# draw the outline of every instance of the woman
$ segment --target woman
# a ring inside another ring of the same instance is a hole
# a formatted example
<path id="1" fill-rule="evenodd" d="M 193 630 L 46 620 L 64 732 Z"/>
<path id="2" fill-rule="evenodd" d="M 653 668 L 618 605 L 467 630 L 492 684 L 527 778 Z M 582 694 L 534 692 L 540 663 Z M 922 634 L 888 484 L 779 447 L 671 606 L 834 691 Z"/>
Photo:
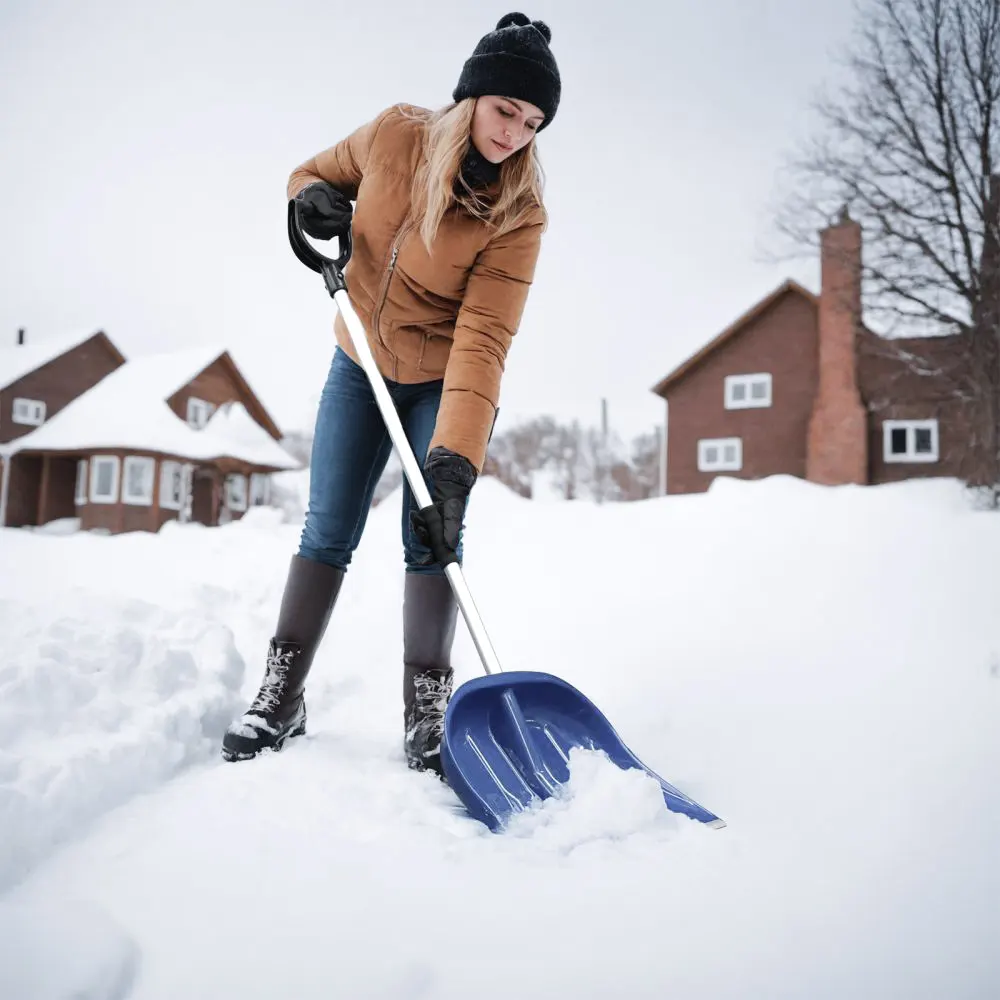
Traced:
<path id="1" fill-rule="evenodd" d="M 507 353 L 523 312 L 546 222 L 534 136 L 552 121 L 560 99 L 560 76 L 549 46 L 551 32 L 545 24 L 511 12 L 481 39 L 463 68 L 450 105 L 436 113 L 397 104 L 291 173 L 287 193 L 296 203 L 304 232 L 326 240 L 351 230 L 354 251 L 345 271 L 348 292 L 432 495 L 433 507 L 420 512 L 404 479 L 402 533 L 405 568 L 403 613 L 404 747 L 409 767 L 441 773 L 440 746 L 444 712 L 452 690 L 451 652 L 458 608 L 441 563 L 462 558 L 461 532 L 469 494 L 484 466 Z M 361 538 L 373 493 L 391 451 L 391 440 L 339 312 L 334 323 L 337 345 L 319 405 L 311 461 L 310 501 L 298 552 L 292 558 L 262 685 L 246 713 L 228 728 L 221 751 L 226 760 L 247 759 L 305 732 L 304 683 L 335 606 L 352 555 Z"/>

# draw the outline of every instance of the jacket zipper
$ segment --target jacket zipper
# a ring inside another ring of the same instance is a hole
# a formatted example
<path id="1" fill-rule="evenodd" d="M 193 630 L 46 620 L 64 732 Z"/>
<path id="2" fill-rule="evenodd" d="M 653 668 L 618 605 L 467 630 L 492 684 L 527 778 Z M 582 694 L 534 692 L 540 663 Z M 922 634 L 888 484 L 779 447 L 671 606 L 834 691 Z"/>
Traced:
<path id="1" fill-rule="evenodd" d="M 378 299 L 373 314 L 372 326 L 377 340 L 382 347 L 387 351 L 389 350 L 380 330 L 381 315 L 387 296 L 396 261 L 402 241 L 410 227 L 409 219 L 404 219 L 403 223 L 394 236 L 391 255 L 380 286 Z M 393 364 L 395 376 L 396 364 L 394 360 Z"/>

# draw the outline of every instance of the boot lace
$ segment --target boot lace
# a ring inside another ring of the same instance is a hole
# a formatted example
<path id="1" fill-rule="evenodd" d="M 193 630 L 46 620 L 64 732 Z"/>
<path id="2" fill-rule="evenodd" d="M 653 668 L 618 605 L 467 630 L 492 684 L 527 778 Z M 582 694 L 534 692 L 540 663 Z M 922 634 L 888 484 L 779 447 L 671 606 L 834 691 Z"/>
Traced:
<path id="1" fill-rule="evenodd" d="M 420 674 L 414 679 L 415 703 L 415 710 L 406 736 L 411 740 L 419 733 L 426 739 L 432 735 L 439 742 L 443 734 L 444 718 L 451 690 L 449 681 L 427 674 Z"/>
<path id="2" fill-rule="evenodd" d="M 294 655 L 294 650 L 271 647 L 266 662 L 265 675 L 259 690 L 247 713 L 267 714 L 273 712 L 278 706 L 287 683 L 287 677 Z"/>

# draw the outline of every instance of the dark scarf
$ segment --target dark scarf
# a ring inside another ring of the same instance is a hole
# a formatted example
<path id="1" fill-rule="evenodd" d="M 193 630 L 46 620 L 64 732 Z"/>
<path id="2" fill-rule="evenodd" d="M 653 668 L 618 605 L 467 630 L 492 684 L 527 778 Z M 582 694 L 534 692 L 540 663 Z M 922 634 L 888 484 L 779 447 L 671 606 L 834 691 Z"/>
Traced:
<path id="1" fill-rule="evenodd" d="M 500 176 L 500 165 L 491 163 L 478 150 L 470 140 L 467 153 L 462 163 L 460 171 L 466 182 L 473 190 L 484 189 L 498 181 Z M 461 190 L 460 181 L 456 178 L 456 190 Z"/>

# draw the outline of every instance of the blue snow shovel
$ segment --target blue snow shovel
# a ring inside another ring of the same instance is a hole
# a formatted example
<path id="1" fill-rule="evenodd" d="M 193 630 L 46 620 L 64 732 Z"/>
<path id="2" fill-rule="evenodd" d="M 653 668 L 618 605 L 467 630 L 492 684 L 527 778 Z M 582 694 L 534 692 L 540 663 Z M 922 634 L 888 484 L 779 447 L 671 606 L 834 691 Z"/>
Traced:
<path id="1" fill-rule="evenodd" d="M 492 832 L 502 832 L 510 819 L 555 794 L 569 779 L 570 751 L 576 747 L 601 753 L 622 769 L 640 769 L 659 783 L 667 808 L 717 829 L 726 826 L 724 821 L 654 773 L 631 752 L 596 706 L 572 685 L 549 673 L 530 671 L 503 672 L 457 560 L 446 561 L 445 570 L 487 675 L 463 683 L 455 691 L 446 710 L 442 746 L 442 764 L 446 779 L 471 816 L 483 822 Z M 366 333 L 349 300 L 343 271 L 351 255 L 351 233 L 339 239 L 340 256 L 335 260 L 322 255 L 307 241 L 301 229 L 294 201 L 288 203 L 288 235 L 295 254 L 304 265 L 321 274 L 343 317 L 355 349 L 365 371 L 418 506 L 423 509 L 433 506 L 430 494 L 368 343 Z"/>

